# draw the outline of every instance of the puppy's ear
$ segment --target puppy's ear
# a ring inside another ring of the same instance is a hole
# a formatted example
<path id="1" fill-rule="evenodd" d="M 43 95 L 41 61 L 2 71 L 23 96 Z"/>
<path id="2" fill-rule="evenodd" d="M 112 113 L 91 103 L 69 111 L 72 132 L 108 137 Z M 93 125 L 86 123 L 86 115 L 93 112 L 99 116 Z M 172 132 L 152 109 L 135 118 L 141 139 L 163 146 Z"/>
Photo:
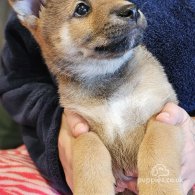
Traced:
<path id="1" fill-rule="evenodd" d="M 34 29 L 37 27 L 37 22 L 39 17 L 39 13 L 42 8 L 46 3 L 46 0 L 9 0 L 9 2 L 14 10 L 16 12 L 19 19 L 27 28 Z"/>

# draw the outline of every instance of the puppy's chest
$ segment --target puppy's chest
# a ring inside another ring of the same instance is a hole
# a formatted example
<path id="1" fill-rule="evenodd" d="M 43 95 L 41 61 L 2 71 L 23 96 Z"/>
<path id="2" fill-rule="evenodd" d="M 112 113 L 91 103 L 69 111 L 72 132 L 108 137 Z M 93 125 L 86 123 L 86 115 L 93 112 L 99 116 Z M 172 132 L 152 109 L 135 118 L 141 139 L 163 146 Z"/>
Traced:
<path id="1" fill-rule="evenodd" d="M 120 136 L 121 137 L 125 136 L 129 132 L 133 131 L 138 127 L 145 124 L 150 117 L 154 114 L 160 111 L 160 110 L 167 99 L 167 96 L 163 97 L 160 95 L 151 91 L 145 91 L 141 92 L 139 91 L 135 91 L 131 93 L 118 94 L 118 92 L 107 100 L 105 100 L 99 104 L 85 107 L 80 107 L 79 111 L 82 115 L 88 119 L 89 124 L 91 120 L 93 124 L 97 124 L 97 127 L 95 127 L 95 131 L 99 134 L 99 130 L 101 135 L 102 135 L 109 139 L 110 141 L 114 141 L 116 137 Z"/>
<path id="2" fill-rule="evenodd" d="M 103 128 L 105 132 L 110 139 L 113 139 L 118 135 L 122 136 L 128 130 L 136 126 L 137 122 L 138 124 L 137 117 L 134 115 L 138 115 L 139 105 L 135 106 L 133 102 L 133 98 L 129 96 L 130 97 L 124 97 L 112 98 L 104 103 L 104 104 L 95 108 L 96 110 L 96 117 L 100 119 L 99 120 L 103 126 Z"/>

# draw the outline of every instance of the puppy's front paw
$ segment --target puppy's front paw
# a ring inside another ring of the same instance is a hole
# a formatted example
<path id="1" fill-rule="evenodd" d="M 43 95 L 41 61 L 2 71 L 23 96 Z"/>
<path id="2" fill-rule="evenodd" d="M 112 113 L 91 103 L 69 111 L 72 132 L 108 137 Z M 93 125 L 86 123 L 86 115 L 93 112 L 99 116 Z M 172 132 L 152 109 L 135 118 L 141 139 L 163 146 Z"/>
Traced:
<path id="1" fill-rule="evenodd" d="M 141 144 L 139 149 L 138 160 L 138 169 L 139 175 L 138 184 L 139 194 L 142 195 L 183 195 L 183 193 L 180 176 L 181 168 L 181 153 L 183 144 L 182 133 L 181 129 L 177 127 L 161 123 L 155 120 L 151 119 L 147 126 L 146 134 Z"/>
<path id="2" fill-rule="evenodd" d="M 73 188 L 74 192 L 74 195 L 115 195 L 114 189 L 114 185 L 115 181 L 112 171 L 111 157 L 106 147 L 95 133 L 90 132 L 80 136 L 76 139 L 74 143 L 73 162 L 73 178 L 74 184 Z"/>
<path id="3" fill-rule="evenodd" d="M 148 177 L 146 183 L 138 183 L 139 193 L 139 195 L 184 195 L 184 192 L 183 194 L 181 183 L 175 182 L 174 183 L 174 179 L 168 178 L 167 179 L 170 180 L 168 184 L 167 182 L 166 184 L 166 178 L 155 178 L 157 179 L 152 178 L 151 182 L 149 180 L 151 179 L 149 178 Z M 163 180 L 161 182 L 161 179 Z M 152 181 L 154 183 L 151 183 Z"/>

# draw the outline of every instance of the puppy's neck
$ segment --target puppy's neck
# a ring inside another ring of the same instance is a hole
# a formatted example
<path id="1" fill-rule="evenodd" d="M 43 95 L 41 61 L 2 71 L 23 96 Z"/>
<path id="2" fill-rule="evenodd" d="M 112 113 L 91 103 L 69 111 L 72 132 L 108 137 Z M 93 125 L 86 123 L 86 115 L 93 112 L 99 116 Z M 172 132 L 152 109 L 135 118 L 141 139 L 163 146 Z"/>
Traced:
<path id="1" fill-rule="evenodd" d="M 128 64 L 128 62 L 133 56 L 134 51 L 132 50 L 131 50 L 127 52 L 122 56 L 117 58 L 109 59 L 105 59 L 85 58 L 73 58 L 71 63 L 70 60 L 66 60 L 68 61 L 63 63 L 67 64 L 65 68 L 65 74 L 72 78 L 72 79 L 77 81 L 80 82 L 88 82 L 101 78 L 107 79 L 124 70 L 124 66 Z M 62 66 L 61 64 L 59 67 Z"/>
<path id="2" fill-rule="evenodd" d="M 62 78 L 65 78 L 66 82 L 68 81 L 70 85 L 74 86 L 78 86 L 78 89 L 82 91 L 87 91 L 87 93 L 90 97 L 94 97 L 102 99 L 108 98 L 122 85 L 123 85 L 126 79 L 130 73 L 134 66 L 131 62 L 134 58 L 134 50 L 130 50 L 124 55 L 118 58 L 108 59 L 94 59 L 90 58 L 82 59 L 78 60 L 78 58 L 67 61 L 60 61 L 64 64 L 58 64 L 58 66 L 61 70 L 61 76 L 57 78 L 60 85 L 60 82 L 64 83 Z"/>

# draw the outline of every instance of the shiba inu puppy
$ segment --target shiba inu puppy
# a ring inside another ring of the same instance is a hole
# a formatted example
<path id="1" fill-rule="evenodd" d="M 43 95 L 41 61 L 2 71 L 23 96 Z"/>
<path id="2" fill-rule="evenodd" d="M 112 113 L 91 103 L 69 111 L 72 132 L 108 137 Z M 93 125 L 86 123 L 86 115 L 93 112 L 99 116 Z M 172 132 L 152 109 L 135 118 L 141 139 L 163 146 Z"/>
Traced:
<path id="1" fill-rule="evenodd" d="M 139 175 L 138 186 L 140 195 L 178 195 L 182 194 L 181 184 L 178 180 L 180 173 L 182 138 L 182 133 L 179 128 L 157 122 L 154 117 L 168 101 L 177 102 L 175 93 L 168 81 L 163 69 L 159 63 L 145 47 L 140 44 L 147 24 L 145 17 L 135 4 L 124 0 L 24 0 L 9 0 L 12 6 L 21 22 L 32 34 L 40 46 L 43 56 L 50 71 L 56 78 L 59 89 L 60 105 L 79 114 L 87 120 L 90 126 L 90 132 L 73 140 L 73 163 L 74 195 L 110 195 L 115 194 L 114 185 L 117 180 L 129 180 L 125 173 L 132 170 L 138 169 Z M 163 175 L 162 167 L 167 170 Z"/>

